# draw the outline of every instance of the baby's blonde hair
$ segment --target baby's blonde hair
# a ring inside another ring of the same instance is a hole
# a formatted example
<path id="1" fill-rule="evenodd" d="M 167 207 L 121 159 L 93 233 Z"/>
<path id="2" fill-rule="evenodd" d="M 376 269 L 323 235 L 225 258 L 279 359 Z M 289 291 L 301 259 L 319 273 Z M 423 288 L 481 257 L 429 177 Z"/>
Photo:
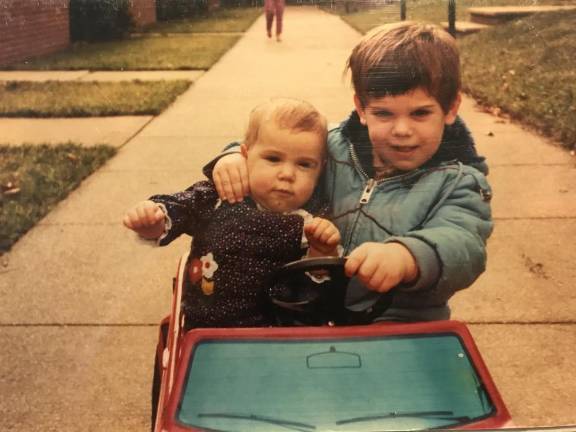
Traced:
<path id="1" fill-rule="evenodd" d="M 248 125 L 245 135 L 244 143 L 249 148 L 257 141 L 261 125 L 272 121 L 278 128 L 285 129 L 296 132 L 311 132 L 315 133 L 325 142 L 327 135 L 327 123 L 325 118 L 314 106 L 307 102 L 302 100 L 291 98 L 274 98 L 257 106 L 250 113 Z"/>
<path id="2" fill-rule="evenodd" d="M 351 70 L 351 77 L 355 92 L 364 106 L 369 98 L 400 95 L 421 87 L 440 104 L 444 112 L 448 111 L 456 99 L 461 86 L 459 54 L 455 39 L 448 33 L 436 25 L 412 22 L 402 22 L 379 26 L 366 34 L 354 48 L 348 60 L 346 68 Z"/>

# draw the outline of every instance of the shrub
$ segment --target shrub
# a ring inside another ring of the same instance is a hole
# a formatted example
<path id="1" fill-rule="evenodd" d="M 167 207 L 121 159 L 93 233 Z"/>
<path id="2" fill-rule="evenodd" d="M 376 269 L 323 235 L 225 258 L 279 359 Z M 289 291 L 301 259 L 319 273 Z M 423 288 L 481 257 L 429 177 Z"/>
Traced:
<path id="1" fill-rule="evenodd" d="M 132 18 L 130 13 L 129 0 L 70 0 L 70 32 L 72 41 L 98 41 L 118 39 L 126 35 L 133 26 Z"/>
<path id="2" fill-rule="evenodd" d="M 157 0 L 156 4 L 157 10 L 157 20 L 162 21 L 185 18 L 205 14 L 208 9 L 208 0 Z"/>

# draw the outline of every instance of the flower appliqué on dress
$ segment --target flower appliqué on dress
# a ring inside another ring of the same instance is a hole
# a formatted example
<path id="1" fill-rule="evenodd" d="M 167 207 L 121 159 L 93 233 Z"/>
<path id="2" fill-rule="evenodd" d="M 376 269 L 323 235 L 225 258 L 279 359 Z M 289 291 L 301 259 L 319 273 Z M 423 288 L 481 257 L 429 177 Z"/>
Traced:
<path id="1" fill-rule="evenodd" d="M 218 264 L 214 259 L 213 253 L 208 253 L 200 258 L 201 263 L 202 281 L 201 287 L 204 294 L 207 295 L 212 295 L 214 291 L 214 284 L 213 277 L 218 268 Z"/>
<path id="2" fill-rule="evenodd" d="M 214 272 L 218 269 L 218 265 L 214 258 L 213 253 L 209 253 L 201 257 L 200 260 L 202 263 L 202 274 L 205 278 L 212 279 Z"/>

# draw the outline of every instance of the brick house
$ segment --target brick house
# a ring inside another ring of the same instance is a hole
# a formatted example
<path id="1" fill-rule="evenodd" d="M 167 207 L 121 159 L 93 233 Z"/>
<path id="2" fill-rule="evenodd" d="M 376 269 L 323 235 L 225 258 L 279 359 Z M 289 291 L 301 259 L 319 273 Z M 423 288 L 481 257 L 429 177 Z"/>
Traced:
<path id="1" fill-rule="evenodd" d="M 69 46 L 70 42 L 69 10 L 70 0 L 0 0 L 0 66 L 25 60 L 34 56 L 45 55 L 64 49 Z M 131 13 L 137 26 L 147 25 L 156 21 L 156 0 L 129 0 Z"/>

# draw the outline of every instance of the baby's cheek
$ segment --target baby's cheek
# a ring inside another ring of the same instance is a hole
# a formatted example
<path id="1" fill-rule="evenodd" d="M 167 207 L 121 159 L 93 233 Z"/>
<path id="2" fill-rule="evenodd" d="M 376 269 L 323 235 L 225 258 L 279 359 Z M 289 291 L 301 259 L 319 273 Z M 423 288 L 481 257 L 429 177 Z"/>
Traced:
<path id="1" fill-rule="evenodd" d="M 303 203 L 307 202 L 312 195 L 316 184 L 316 179 L 312 178 L 308 179 L 307 180 L 307 181 L 300 185 L 299 192 L 298 194 L 303 201 Z"/>
<path id="2" fill-rule="evenodd" d="M 250 183 L 251 187 L 256 188 L 262 188 L 267 182 L 263 179 L 260 177 L 250 177 Z"/>

